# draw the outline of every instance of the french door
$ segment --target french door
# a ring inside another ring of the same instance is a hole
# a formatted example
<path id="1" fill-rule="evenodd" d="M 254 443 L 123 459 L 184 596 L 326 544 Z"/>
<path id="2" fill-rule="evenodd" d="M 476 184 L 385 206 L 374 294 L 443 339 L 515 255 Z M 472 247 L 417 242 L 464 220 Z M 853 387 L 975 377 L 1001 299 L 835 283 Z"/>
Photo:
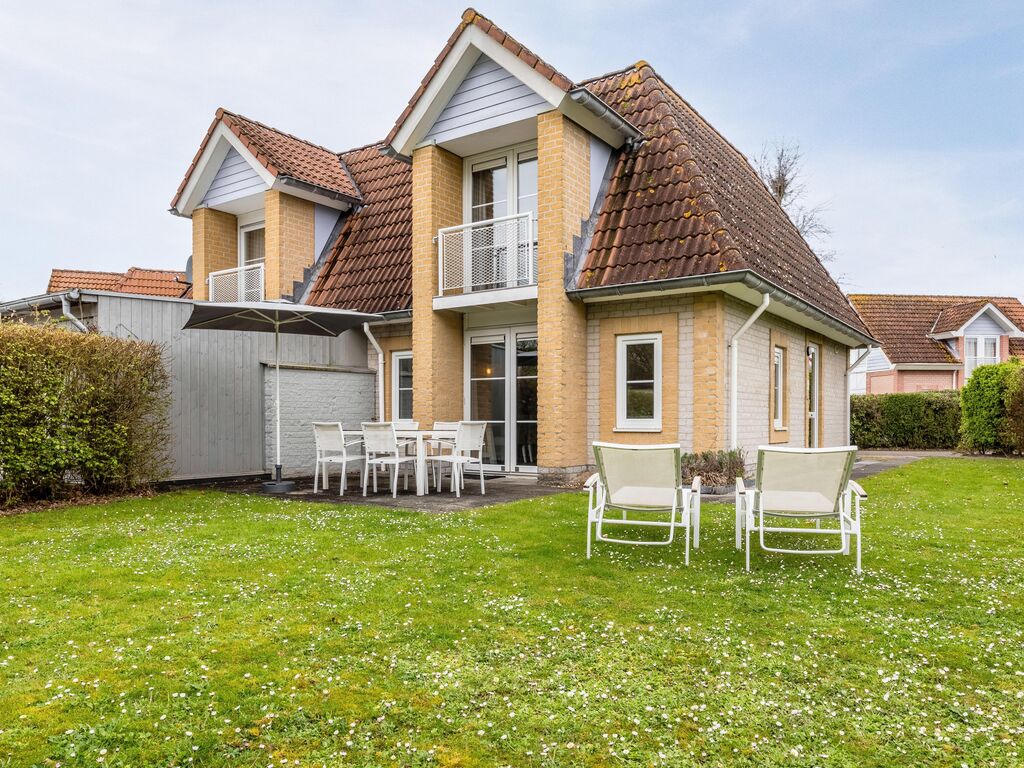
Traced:
<path id="1" fill-rule="evenodd" d="M 811 448 L 820 448 L 820 430 L 821 356 L 821 346 L 811 342 L 807 347 L 807 362 L 806 366 L 807 378 L 807 446 Z"/>
<path id="2" fill-rule="evenodd" d="M 532 325 L 467 332 L 465 355 L 465 419 L 487 422 L 484 450 L 484 468 L 494 471 L 517 472 L 536 471 L 537 436 L 537 330 Z"/>

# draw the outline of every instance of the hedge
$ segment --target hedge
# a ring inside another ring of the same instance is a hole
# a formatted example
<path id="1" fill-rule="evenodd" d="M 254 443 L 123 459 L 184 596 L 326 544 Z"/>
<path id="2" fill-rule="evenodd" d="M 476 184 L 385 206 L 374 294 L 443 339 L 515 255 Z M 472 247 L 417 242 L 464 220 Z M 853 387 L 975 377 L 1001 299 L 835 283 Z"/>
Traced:
<path id="1" fill-rule="evenodd" d="M 1021 363 L 1015 359 L 1001 364 L 979 366 L 974 370 L 961 391 L 961 406 L 963 414 L 961 429 L 961 449 L 971 452 L 987 452 L 1010 453 L 1024 449 L 1017 436 L 1024 432 L 1024 405 L 1020 404 L 1021 396 L 1020 391 Z"/>
<path id="2" fill-rule="evenodd" d="M 86 333 L 77 333 L 51 325 L 31 325 L 20 322 L 0 321 L 0 508 L 33 500 L 58 498 L 77 488 L 92 493 L 116 493 L 162 477 L 168 433 L 167 409 L 169 381 L 158 345 Z"/>
<path id="3" fill-rule="evenodd" d="M 851 442 L 861 448 L 955 449 L 960 441 L 961 410 L 958 392 L 948 391 L 862 395 L 851 395 Z"/>

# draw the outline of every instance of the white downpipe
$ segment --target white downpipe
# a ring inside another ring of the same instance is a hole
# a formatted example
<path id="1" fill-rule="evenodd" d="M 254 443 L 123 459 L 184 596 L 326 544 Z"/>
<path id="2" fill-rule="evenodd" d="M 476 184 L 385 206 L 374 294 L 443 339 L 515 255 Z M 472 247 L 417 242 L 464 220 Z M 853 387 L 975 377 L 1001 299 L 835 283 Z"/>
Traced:
<path id="1" fill-rule="evenodd" d="M 363 323 L 363 329 L 365 334 L 376 351 L 378 363 L 377 368 L 377 407 L 378 421 L 385 421 L 384 394 L 384 355 L 383 351 L 375 337 L 372 333 L 368 323 Z"/>
<path id="2" fill-rule="evenodd" d="M 770 297 L 768 293 L 764 293 L 760 304 L 739 329 L 732 337 L 729 344 L 730 352 L 730 367 L 729 371 L 730 379 L 730 448 L 734 450 L 738 447 L 738 366 L 739 362 L 738 347 L 739 340 L 767 308 L 770 302 Z"/>
<path id="3" fill-rule="evenodd" d="M 852 373 L 870 354 L 876 348 L 872 345 L 868 345 L 863 353 L 860 354 L 848 367 L 846 373 L 846 403 L 845 410 L 847 443 L 852 442 L 851 437 L 851 420 L 852 416 L 851 411 L 850 386 L 849 380 Z M 955 387 L 955 370 L 954 372 L 954 389 Z"/>
<path id="4" fill-rule="evenodd" d="M 71 322 L 76 328 L 82 332 L 88 332 L 88 329 L 82 321 L 73 314 L 72 308 L 68 294 L 62 294 L 60 297 L 62 308 L 62 312 L 65 318 Z"/>

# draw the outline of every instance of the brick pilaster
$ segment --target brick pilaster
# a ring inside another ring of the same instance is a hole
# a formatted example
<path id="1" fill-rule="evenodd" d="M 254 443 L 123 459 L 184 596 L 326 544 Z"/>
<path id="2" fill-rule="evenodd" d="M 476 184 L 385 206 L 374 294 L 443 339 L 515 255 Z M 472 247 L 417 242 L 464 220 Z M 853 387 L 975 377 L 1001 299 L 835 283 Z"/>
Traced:
<path id="1" fill-rule="evenodd" d="M 195 300 L 204 301 L 208 299 L 207 277 L 211 272 L 236 267 L 238 259 L 237 220 L 234 215 L 209 208 L 197 208 L 192 215 L 192 246 L 193 296 Z"/>

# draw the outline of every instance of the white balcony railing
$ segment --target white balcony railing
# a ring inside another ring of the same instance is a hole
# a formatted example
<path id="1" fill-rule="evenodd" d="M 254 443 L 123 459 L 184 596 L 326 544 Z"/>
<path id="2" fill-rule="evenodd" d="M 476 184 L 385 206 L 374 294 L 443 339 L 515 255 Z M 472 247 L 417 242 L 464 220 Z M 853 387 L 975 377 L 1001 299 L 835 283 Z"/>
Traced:
<path id="1" fill-rule="evenodd" d="M 438 233 L 439 259 L 439 296 L 505 288 L 528 286 L 536 284 L 536 252 L 533 214 L 525 213 L 440 229 Z"/>
<path id="2" fill-rule="evenodd" d="M 264 264 L 258 263 L 242 267 L 211 272 L 208 277 L 208 296 L 210 302 L 253 302 L 264 301 L 265 295 Z"/>

